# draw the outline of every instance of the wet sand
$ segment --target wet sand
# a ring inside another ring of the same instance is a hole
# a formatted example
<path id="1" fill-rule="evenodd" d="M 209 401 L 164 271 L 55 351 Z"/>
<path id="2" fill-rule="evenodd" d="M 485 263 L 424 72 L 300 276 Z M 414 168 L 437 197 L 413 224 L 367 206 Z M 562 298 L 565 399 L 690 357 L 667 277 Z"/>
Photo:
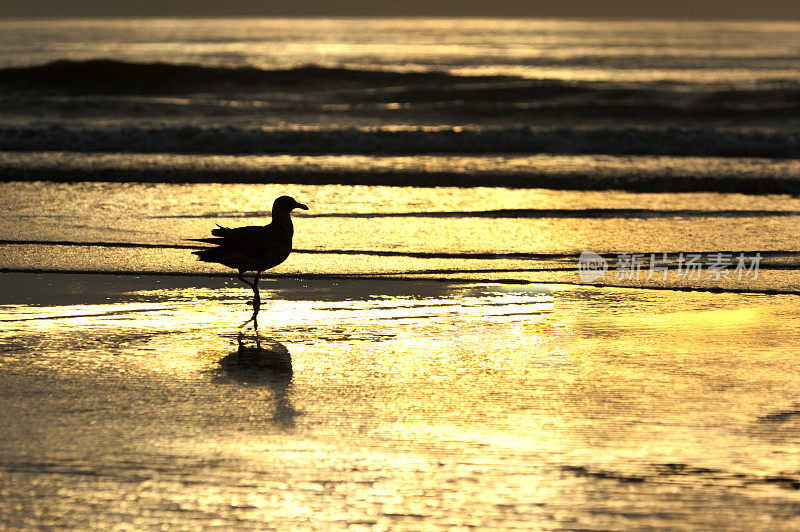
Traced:
<path id="1" fill-rule="evenodd" d="M 800 499 L 796 349 L 800 328 L 797 295 L 765 296 L 546 285 L 459 284 L 446 282 L 282 279 L 265 282 L 260 323 L 263 353 L 253 363 L 253 330 L 239 339 L 239 325 L 248 317 L 248 292 L 224 278 L 7 273 L 0 276 L 4 296 L 0 310 L 0 426 L 0 528 L 320 529 L 489 529 L 796 528 Z M 288 353 L 293 372 L 268 368 L 272 356 L 284 361 Z"/>

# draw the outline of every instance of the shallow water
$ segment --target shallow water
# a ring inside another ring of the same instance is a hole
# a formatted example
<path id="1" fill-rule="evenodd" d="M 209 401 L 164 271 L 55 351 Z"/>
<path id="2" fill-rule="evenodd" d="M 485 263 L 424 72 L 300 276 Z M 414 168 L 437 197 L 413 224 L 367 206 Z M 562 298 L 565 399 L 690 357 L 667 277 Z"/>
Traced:
<path id="1" fill-rule="evenodd" d="M 255 223 L 264 216 L 264 201 L 286 189 L 259 185 L 5 184 L 3 233 L 13 238 L 99 240 L 95 245 L 2 244 L 1 268 L 171 273 L 177 276 L 2 273 L 0 290 L 0 528 L 275 529 L 446 529 L 472 527 L 496 529 L 797 528 L 800 485 L 797 388 L 798 296 L 607 288 L 553 284 L 488 284 L 488 279 L 577 283 L 576 255 L 561 245 L 585 223 L 622 230 L 583 233 L 616 253 L 637 242 L 680 248 L 690 241 L 716 249 L 792 249 L 793 197 L 715 194 L 655 195 L 612 192 L 364 187 L 291 187 L 297 198 L 317 197 L 329 216 L 297 218 L 298 240 L 308 251 L 294 254 L 280 272 L 262 283 L 265 302 L 259 321 L 265 350 L 292 362 L 292 375 L 237 360 L 239 327 L 249 314 L 250 293 L 226 277 L 190 277 L 186 274 L 228 275 L 222 269 L 198 267 L 186 249 L 163 247 L 206 232 L 214 222 Z M 704 283 L 725 290 L 798 290 L 794 252 L 768 258 L 789 269 L 765 268 L 758 282 Z M 501 224 L 510 229 L 495 239 L 511 252 L 550 251 L 553 256 L 458 258 L 447 253 L 498 250 L 485 238 Z M 312 253 L 330 250 L 330 227 L 349 227 L 363 254 Z M 702 287 L 673 276 L 660 288 Z M 638 211 L 638 218 L 596 212 L 598 208 Z M 102 247 L 115 243 L 153 243 L 153 248 Z M 469 229 L 456 244 L 443 229 Z M 525 211 L 493 218 L 510 205 Z M 454 277 L 479 279 L 468 284 L 445 282 Z M 560 236 L 548 242 L 541 226 Z M 242 340 L 251 349 L 255 341 L 250 331 Z M 314 273 L 336 275 L 336 279 L 312 279 Z M 429 211 L 429 217 L 391 216 Z M 573 218 L 555 212 L 579 209 Z M 762 232 L 766 222 L 781 230 Z"/>
<path id="2" fill-rule="evenodd" d="M 2 183 L 0 275 L 0 424 L 0 527 L 281 528 L 447 529 L 471 526 L 498 529 L 754 528 L 797 527 L 799 485 L 795 354 L 799 328 L 794 228 L 800 200 L 790 196 L 707 193 L 667 194 L 529 189 L 210 184 L 61 183 Z M 256 352 L 252 330 L 237 339 L 252 294 L 230 279 L 228 270 L 196 262 L 183 239 L 204 236 L 216 222 L 231 225 L 264 223 L 270 200 L 284 192 L 310 204 L 311 210 L 295 217 L 297 251 L 261 283 L 265 302 L 259 320 L 264 352 Z M 588 248 L 612 254 L 636 251 L 758 251 L 765 255 L 758 279 L 682 279 L 674 269 L 663 279 L 618 279 L 612 268 L 600 282 L 635 288 L 580 286 L 577 253 Z M 274 358 L 281 364 L 278 372 L 263 367 Z"/>
<path id="3" fill-rule="evenodd" d="M 599 283 L 628 286 L 699 287 L 744 291 L 798 291 L 800 284 L 795 225 L 800 212 L 800 198 L 774 194 L 672 193 L 654 194 L 617 191 L 575 191 L 532 189 L 303 185 L 72 183 L 0 183 L 0 268 L 13 271 L 107 272 L 230 275 L 228 268 L 196 261 L 187 238 L 203 238 L 218 224 L 230 226 L 266 224 L 272 199 L 287 192 L 310 206 L 310 210 L 295 214 L 294 254 L 285 263 L 270 271 L 269 275 L 391 278 L 426 278 L 555 283 L 579 283 L 579 255 L 586 250 L 604 255 L 609 269 Z M 697 277 L 677 270 L 679 255 L 701 254 L 702 270 Z M 729 254 L 725 276 L 712 276 L 707 266 L 720 251 Z M 640 254 L 640 272 L 624 271 L 621 254 Z M 667 278 L 650 266 L 670 252 Z M 752 274 L 734 271 L 741 255 L 749 268 L 760 257 Z"/>
<path id="4" fill-rule="evenodd" d="M 274 527 L 396 529 L 494 528 L 611 529 L 661 527 L 720 528 L 794 528 L 798 512 L 797 374 L 795 361 L 799 330 L 797 296 L 716 295 L 638 290 L 388 281 L 279 281 L 266 283 L 261 322 L 264 349 L 292 356 L 293 376 L 229 362 L 225 357 L 237 351 L 237 329 L 247 314 L 247 292 L 230 282 L 184 278 L 5 274 L 0 279 L 8 301 L 0 309 L 3 436 L 0 440 L 0 505 L 4 526 L 103 528 L 126 525 L 141 528 Z M 251 331 L 242 341 L 253 347 Z"/>

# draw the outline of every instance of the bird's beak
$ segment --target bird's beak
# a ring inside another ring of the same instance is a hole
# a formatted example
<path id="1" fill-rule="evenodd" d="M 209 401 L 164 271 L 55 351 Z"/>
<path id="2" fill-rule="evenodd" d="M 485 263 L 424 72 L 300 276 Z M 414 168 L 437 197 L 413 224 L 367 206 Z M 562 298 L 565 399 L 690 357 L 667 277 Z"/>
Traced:
<path id="1" fill-rule="evenodd" d="M 298 202 L 295 207 L 303 210 L 309 210 L 307 206 Z"/>

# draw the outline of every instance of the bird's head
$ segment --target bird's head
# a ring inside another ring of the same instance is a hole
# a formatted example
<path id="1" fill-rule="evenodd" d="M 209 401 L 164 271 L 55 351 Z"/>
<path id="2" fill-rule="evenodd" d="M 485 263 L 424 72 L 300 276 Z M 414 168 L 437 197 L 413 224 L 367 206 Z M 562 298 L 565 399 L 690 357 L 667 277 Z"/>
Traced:
<path id="1" fill-rule="evenodd" d="M 273 204 L 273 213 L 278 212 L 284 212 L 288 213 L 297 208 L 304 210 L 308 210 L 307 206 L 298 202 L 290 196 L 281 196 L 276 199 Z"/>

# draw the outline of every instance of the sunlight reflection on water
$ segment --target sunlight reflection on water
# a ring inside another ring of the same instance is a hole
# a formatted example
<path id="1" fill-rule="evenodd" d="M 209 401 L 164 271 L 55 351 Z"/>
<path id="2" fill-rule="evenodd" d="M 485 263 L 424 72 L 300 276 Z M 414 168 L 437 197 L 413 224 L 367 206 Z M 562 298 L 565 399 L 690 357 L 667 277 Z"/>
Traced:
<path id="1" fill-rule="evenodd" d="M 318 530 L 355 521 L 398 529 L 457 526 L 610 528 L 667 525 L 676 519 L 701 528 L 727 523 L 757 523 L 765 511 L 789 524 L 798 503 L 794 482 L 800 481 L 790 464 L 800 456 L 793 415 L 797 382 L 793 349 L 799 333 L 796 296 L 765 297 L 610 289 L 396 282 L 324 281 L 280 281 L 268 284 L 261 320 L 264 347 L 291 354 L 292 377 L 222 364 L 237 351 L 237 328 L 247 314 L 247 291 L 222 282 L 163 278 L 136 280 L 117 293 L 114 277 L 82 277 L 77 283 L 93 282 L 113 300 L 104 303 L 48 307 L 2 306 L 0 369 L 4 386 L 6 439 L 0 444 L 4 516 L 42 515 L 47 523 L 105 523 L 135 522 L 141 528 L 160 522 L 178 528 L 196 522 L 251 529 L 302 522 Z M 22 514 L 13 504 L 31 488 L 39 494 Z M 24 287 L 33 275 L 6 274 L 6 286 Z M 112 498 L 125 501 L 112 512 L 95 502 Z M 76 284 L 55 282 L 74 295 Z M 254 346 L 251 332 L 243 341 Z"/>

